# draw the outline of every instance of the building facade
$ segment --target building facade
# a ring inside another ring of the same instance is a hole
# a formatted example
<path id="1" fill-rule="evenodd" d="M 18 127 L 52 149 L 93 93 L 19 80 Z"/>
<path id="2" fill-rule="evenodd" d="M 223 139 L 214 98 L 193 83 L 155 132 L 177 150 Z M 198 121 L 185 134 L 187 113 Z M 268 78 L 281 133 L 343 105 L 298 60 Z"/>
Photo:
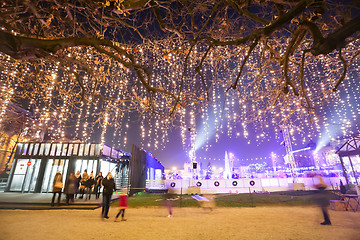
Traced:
<path id="1" fill-rule="evenodd" d="M 95 143 L 67 142 L 56 143 L 42 142 L 22 142 L 17 144 L 14 159 L 6 187 L 6 191 L 44 193 L 52 192 L 52 185 L 54 177 L 57 171 L 62 172 L 64 184 L 70 173 L 80 171 L 82 174 L 86 169 L 89 174 L 92 172 L 95 177 L 101 171 L 105 177 L 109 171 L 113 174 L 117 188 L 124 188 L 129 186 L 129 163 L 131 155 L 123 151 L 115 149 L 106 145 Z"/>

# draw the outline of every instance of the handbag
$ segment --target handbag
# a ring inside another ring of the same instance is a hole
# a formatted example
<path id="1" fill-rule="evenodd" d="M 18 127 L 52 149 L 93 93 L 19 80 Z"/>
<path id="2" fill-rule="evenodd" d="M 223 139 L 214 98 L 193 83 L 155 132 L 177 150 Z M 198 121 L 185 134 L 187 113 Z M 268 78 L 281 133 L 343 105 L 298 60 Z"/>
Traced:
<path id="1" fill-rule="evenodd" d="M 61 188 L 63 188 L 63 183 L 59 181 L 55 183 L 54 187 L 57 188 L 63 189 Z"/>

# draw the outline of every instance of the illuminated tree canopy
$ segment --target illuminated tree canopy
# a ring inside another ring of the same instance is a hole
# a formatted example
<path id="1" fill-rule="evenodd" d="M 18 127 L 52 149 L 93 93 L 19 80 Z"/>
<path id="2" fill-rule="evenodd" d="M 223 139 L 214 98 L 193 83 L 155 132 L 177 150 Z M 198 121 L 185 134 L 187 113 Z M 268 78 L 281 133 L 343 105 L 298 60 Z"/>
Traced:
<path id="1" fill-rule="evenodd" d="M 54 139 L 63 137 L 67 122 L 76 122 L 77 135 L 86 141 L 90 140 L 93 127 L 99 124 L 105 128 L 101 137 L 103 142 L 106 127 L 110 125 L 123 137 L 127 124 L 124 119 L 136 118 L 142 123 L 140 129 L 143 139 L 155 134 L 154 147 L 165 141 L 168 127 L 182 126 L 183 140 L 188 126 L 196 126 L 196 116 L 200 115 L 207 121 L 212 113 L 219 128 L 226 126 L 229 134 L 247 137 L 249 123 L 260 129 L 285 125 L 301 132 L 303 124 L 313 124 L 312 132 L 318 131 L 323 105 L 338 100 L 341 87 L 347 80 L 350 73 L 358 71 L 360 18 L 359 3 L 355 1 L 296 0 L 201 0 L 197 1 L 179 0 L 162 1 L 146 0 L 76 0 L 72 1 L 56 0 L 31 1 L 26 0 L 4 0 L 0 6 L 0 57 L 2 112 L 2 116 L 8 100 L 23 102 L 28 99 L 28 108 L 35 108 L 40 115 L 38 123 L 42 126 L 49 125 L 50 119 L 56 118 L 59 126 L 54 129 Z M 232 123 L 240 124 L 241 129 L 233 129 Z M 126 137 L 121 140 L 126 144 Z"/>

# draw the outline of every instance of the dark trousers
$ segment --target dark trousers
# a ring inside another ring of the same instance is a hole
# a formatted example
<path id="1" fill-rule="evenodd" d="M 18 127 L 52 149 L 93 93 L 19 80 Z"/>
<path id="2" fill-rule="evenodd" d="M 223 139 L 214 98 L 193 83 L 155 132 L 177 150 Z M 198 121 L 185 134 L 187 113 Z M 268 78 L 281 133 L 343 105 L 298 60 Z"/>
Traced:
<path id="1" fill-rule="evenodd" d="M 113 195 L 107 195 L 103 194 L 103 199 L 102 214 L 103 217 L 108 217 L 108 213 L 111 201 L 111 196 Z"/>
<path id="2" fill-rule="evenodd" d="M 84 196 L 85 192 L 85 188 L 80 187 L 79 193 L 81 194 L 80 198 L 82 199 Z"/>
<path id="3" fill-rule="evenodd" d="M 121 214 L 122 218 L 124 218 L 125 210 L 126 209 L 120 209 L 120 210 L 116 216 L 116 218 L 118 218 L 122 212 L 122 216 Z"/>
<path id="4" fill-rule="evenodd" d="M 51 204 L 54 205 L 54 204 L 56 193 L 58 193 L 58 205 L 60 205 L 61 194 L 61 190 L 60 192 L 53 192 L 53 195 Z"/>
<path id="5" fill-rule="evenodd" d="M 321 207 L 324 218 L 324 221 L 328 223 L 330 222 L 329 213 L 328 212 L 328 208 L 324 206 Z"/>
<path id="6" fill-rule="evenodd" d="M 85 189 L 86 195 L 86 199 L 90 199 L 89 200 L 91 199 L 92 187 L 88 187 Z"/>
<path id="7" fill-rule="evenodd" d="M 98 199 L 100 195 L 101 186 L 100 185 L 96 185 L 94 190 L 95 190 L 96 199 Z"/>
<path id="8" fill-rule="evenodd" d="M 66 194 L 66 203 L 69 204 L 69 201 L 74 202 L 74 194 Z"/>

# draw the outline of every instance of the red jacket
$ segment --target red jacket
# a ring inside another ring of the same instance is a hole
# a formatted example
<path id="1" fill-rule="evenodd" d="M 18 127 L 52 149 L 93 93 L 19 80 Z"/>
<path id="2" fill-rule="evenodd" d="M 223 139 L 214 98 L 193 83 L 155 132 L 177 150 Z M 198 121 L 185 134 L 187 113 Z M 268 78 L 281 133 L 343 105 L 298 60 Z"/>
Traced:
<path id="1" fill-rule="evenodd" d="M 122 208 L 127 208 L 128 206 L 128 196 L 126 195 L 120 195 L 119 198 L 119 207 Z"/>

